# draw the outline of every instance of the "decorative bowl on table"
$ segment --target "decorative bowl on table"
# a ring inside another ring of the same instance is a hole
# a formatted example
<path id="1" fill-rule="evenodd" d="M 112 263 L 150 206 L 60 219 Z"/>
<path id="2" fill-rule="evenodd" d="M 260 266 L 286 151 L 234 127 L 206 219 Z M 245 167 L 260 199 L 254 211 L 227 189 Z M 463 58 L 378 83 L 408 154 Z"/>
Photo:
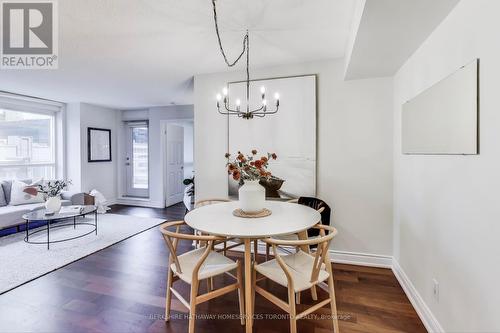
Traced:
<path id="1" fill-rule="evenodd" d="M 273 176 L 269 178 L 261 178 L 259 182 L 259 184 L 263 186 L 265 189 L 265 193 L 266 197 L 273 198 L 279 198 L 280 196 L 279 192 L 278 191 L 282 186 L 285 180 Z"/>

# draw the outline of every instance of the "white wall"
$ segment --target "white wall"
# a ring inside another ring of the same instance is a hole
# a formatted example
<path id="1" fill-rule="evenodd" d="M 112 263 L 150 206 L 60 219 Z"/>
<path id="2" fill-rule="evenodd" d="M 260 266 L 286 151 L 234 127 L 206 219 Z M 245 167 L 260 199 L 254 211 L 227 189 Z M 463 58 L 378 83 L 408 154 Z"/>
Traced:
<path id="1" fill-rule="evenodd" d="M 186 122 L 182 124 L 184 128 L 184 177 L 189 178 L 193 176 L 194 168 L 194 122 Z"/>
<path id="2" fill-rule="evenodd" d="M 118 110 L 106 108 L 84 103 L 69 103 L 67 109 L 67 113 L 66 117 L 67 129 L 66 136 L 68 141 L 67 148 L 67 169 L 68 179 L 71 179 L 73 183 L 72 190 L 88 192 L 95 188 L 101 192 L 110 202 L 114 202 L 117 197 L 117 137 L 119 120 L 120 114 Z M 112 147 L 112 162 L 98 162 L 88 163 L 87 134 L 87 127 L 93 127 L 111 129 L 112 139 L 111 143 Z"/>
<path id="3" fill-rule="evenodd" d="M 92 104 L 81 103 L 81 107 L 80 111 L 81 115 L 82 172 L 82 190 L 89 191 L 96 189 L 102 193 L 108 200 L 112 202 L 116 201 L 117 195 L 117 141 L 118 123 L 120 114 L 118 110 L 91 105 Z M 112 158 L 112 162 L 88 162 L 87 131 L 87 127 L 94 127 L 98 128 L 111 129 L 111 136 Z"/>
<path id="4" fill-rule="evenodd" d="M 335 209 L 332 222 L 339 230 L 339 235 L 333 245 L 336 250 L 386 255 L 392 255 L 392 80 L 388 78 L 343 82 L 343 63 L 341 59 L 261 69 L 251 69 L 252 77 L 258 79 L 262 78 L 308 74 L 318 74 L 317 88 L 318 100 L 318 196 L 328 202 Z M 227 133 L 226 118 L 218 114 L 215 105 L 215 96 L 228 81 L 240 80 L 245 77 L 242 72 L 227 72 L 195 76 L 195 163 L 197 200 L 210 197 L 227 197 L 227 174 L 224 167 L 226 162 L 224 157 L 227 147 Z"/>
<path id="5" fill-rule="evenodd" d="M 70 190 L 75 191 L 81 191 L 82 186 L 81 175 L 82 162 L 81 141 L 80 110 L 80 103 L 71 103 L 66 105 L 66 156 L 66 178 L 72 181 L 72 185 L 70 186 Z"/>
<path id="6" fill-rule="evenodd" d="M 398 72 L 394 80 L 394 222 L 394 256 L 445 331 L 454 332 L 485 332 L 500 331 L 500 285 L 497 280 L 500 275 L 498 236 L 500 232 L 500 210 L 498 190 L 500 186 L 500 103 L 498 98 L 500 87 L 500 45 L 499 40 L 500 22 L 498 18 L 500 11 L 500 0 L 462 0 L 451 13 Z M 401 105 L 436 82 L 473 60 L 480 57 L 480 156 L 411 156 L 401 154 Z M 433 298 L 432 278 L 439 281 L 439 301 Z"/>

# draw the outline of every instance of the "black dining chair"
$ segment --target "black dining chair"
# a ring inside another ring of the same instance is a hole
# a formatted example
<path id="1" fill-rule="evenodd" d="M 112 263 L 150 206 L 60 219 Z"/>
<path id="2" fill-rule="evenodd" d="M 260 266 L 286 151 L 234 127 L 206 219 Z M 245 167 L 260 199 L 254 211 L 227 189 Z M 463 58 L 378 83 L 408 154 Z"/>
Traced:
<path id="1" fill-rule="evenodd" d="M 310 207 L 320 212 L 321 216 L 321 225 L 330 225 L 330 219 L 332 210 L 328 204 L 324 201 L 318 198 L 310 197 L 301 197 L 295 200 L 297 203 L 303 205 Z M 308 237 L 315 237 L 319 235 L 319 229 L 315 228 L 308 229 Z"/>

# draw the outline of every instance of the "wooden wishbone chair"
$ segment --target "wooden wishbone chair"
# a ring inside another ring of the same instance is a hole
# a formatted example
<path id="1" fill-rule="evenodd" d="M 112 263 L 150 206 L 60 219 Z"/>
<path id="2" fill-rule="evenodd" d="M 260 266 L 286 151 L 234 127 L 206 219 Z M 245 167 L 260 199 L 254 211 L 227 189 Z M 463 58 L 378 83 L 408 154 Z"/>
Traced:
<path id="1" fill-rule="evenodd" d="M 223 255 L 227 255 L 227 250 L 231 249 L 244 244 L 242 240 L 238 238 L 226 238 L 222 240 L 213 243 L 213 248 L 218 252 L 223 252 Z M 222 203 L 230 202 L 232 201 L 228 199 L 218 198 L 211 198 L 209 199 L 200 200 L 196 202 L 194 207 L 195 209 L 204 206 Z M 211 290 L 213 289 L 213 279 L 208 279 L 207 282 L 208 289 Z M 195 247 L 203 246 L 202 242 L 195 241 Z M 223 244 L 223 248 L 215 248 L 215 246 L 222 243 Z M 202 235 L 204 234 L 199 231 L 195 230 L 195 234 Z M 254 245 L 254 249 L 257 249 L 257 244 L 255 240 Z M 231 241 L 233 244 L 229 246 L 227 244 L 228 241 Z"/>
<path id="2" fill-rule="evenodd" d="M 226 202 L 230 202 L 232 200 L 227 199 L 217 198 L 212 198 L 210 199 L 206 199 L 197 201 L 195 204 L 194 208 L 198 208 L 204 206 L 213 204 Z"/>
<path id="3" fill-rule="evenodd" d="M 253 290 L 282 309 L 290 314 L 290 333 L 297 333 L 297 328 L 296 321 L 312 313 L 330 302 L 332 319 L 335 333 L 339 332 L 334 286 L 332 267 L 328 253 L 330 242 L 337 233 L 336 229 L 330 226 L 318 224 L 312 228 L 319 229 L 320 233 L 318 237 L 305 240 L 281 240 L 272 238 L 262 239 L 273 248 L 275 259 L 254 266 L 253 273 Z M 328 286 L 329 298 L 318 303 L 298 314 L 296 313 L 295 294 L 311 288 L 328 279 Z M 288 302 L 285 302 L 266 290 L 256 284 L 256 276 L 257 272 L 261 274 L 265 277 L 283 286 L 288 288 Z M 277 249 L 278 246 L 293 246 L 299 250 L 295 253 L 285 255 L 281 255 Z M 299 249 L 310 245 L 317 245 L 316 253 L 312 254 Z"/>
<path id="4" fill-rule="evenodd" d="M 183 221 L 175 221 L 162 224 L 160 229 L 170 253 L 169 260 L 166 300 L 165 321 L 170 320 L 171 297 L 173 293 L 189 311 L 189 333 L 193 333 L 195 325 L 196 305 L 236 290 L 238 291 L 239 303 L 241 320 L 241 324 L 244 325 L 244 296 L 242 273 L 242 269 L 240 261 L 234 261 L 213 250 L 213 243 L 225 239 L 217 236 L 185 234 L 181 232 L 181 227 L 186 223 Z M 199 288 L 200 280 L 209 279 L 222 274 L 227 273 L 236 269 L 236 283 L 199 295 Z M 205 242 L 206 246 L 178 255 L 177 252 L 178 243 L 182 240 L 193 241 L 201 241 Z M 190 301 L 185 300 L 173 287 L 173 283 L 180 279 L 191 286 L 190 297 Z M 175 227 L 175 231 L 168 230 Z"/>
<path id="5" fill-rule="evenodd" d="M 290 235 L 273 236 L 273 239 L 284 240 L 299 240 L 299 238 L 298 234 L 288 234 Z M 265 244 L 266 248 L 266 253 L 265 255 L 266 261 L 269 260 L 270 251 L 271 245 L 268 243 Z M 316 286 L 312 286 L 311 291 L 312 299 L 316 301 L 317 299 L 317 295 Z M 296 296 L 296 304 L 300 304 L 301 299 L 301 295 L 299 291 Z M 293 203 L 298 203 L 298 199 L 293 199 L 286 202 Z M 320 215 L 323 211 L 325 207 L 321 207 L 317 210 Z"/>
<path id="6" fill-rule="evenodd" d="M 221 203 L 230 202 L 230 200 L 228 199 L 216 198 L 212 198 L 210 199 L 206 199 L 197 201 L 194 205 L 194 209 L 209 205 Z M 200 235 L 202 235 L 201 231 L 195 230 L 195 234 Z M 197 241 L 195 244 L 196 247 L 199 247 L 200 245 L 201 244 Z M 225 242 L 224 245 L 225 247 Z M 226 254 L 225 252 L 224 255 Z"/>

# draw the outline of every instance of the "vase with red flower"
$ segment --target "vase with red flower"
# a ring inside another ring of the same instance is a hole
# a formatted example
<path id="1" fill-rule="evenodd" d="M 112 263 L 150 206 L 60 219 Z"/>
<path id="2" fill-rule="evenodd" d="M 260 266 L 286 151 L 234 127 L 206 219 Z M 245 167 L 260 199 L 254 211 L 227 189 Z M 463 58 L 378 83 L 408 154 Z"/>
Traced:
<path id="1" fill-rule="evenodd" d="M 267 169 L 270 158 L 271 159 L 275 160 L 277 157 L 275 153 L 268 153 L 267 156 L 257 157 L 257 150 L 252 150 L 251 155 L 244 155 L 240 151 L 232 161 L 230 159 L 231 155 L 229 153 L 225 155 L 228 160 L 227 167 L 228 173 L 236 181 L 242 183 L 242 185 L 238 191 L 240 208 L 243 212 L 251 214 L 261 212 L 265 207 L 266 192 L 264 187 L 258 183 L 263 179 L 267 179 L 271 177 L 271 173 Z"/>

